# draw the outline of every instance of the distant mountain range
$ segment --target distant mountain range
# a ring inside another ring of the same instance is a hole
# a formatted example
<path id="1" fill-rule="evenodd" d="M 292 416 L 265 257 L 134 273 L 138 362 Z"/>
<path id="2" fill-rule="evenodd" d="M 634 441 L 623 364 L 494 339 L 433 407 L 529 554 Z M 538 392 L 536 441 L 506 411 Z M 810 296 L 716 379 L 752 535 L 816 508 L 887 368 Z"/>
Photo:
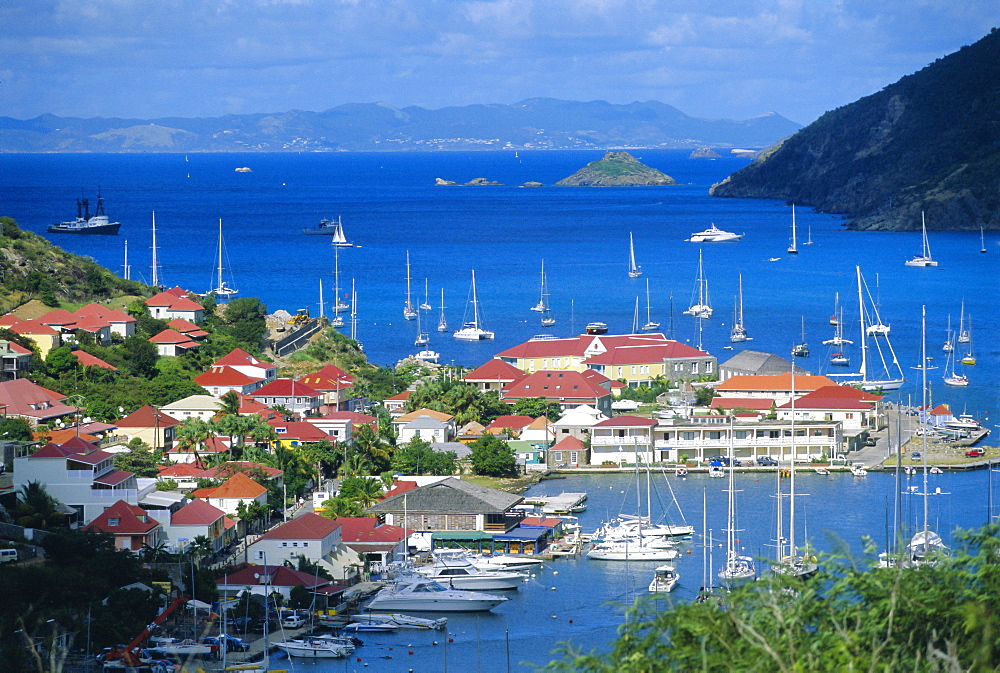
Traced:
<path id="1" fill-rule="evenodd" d="M 826 114 L 712 189 L 714 195 L 723 197 L 776 198 L 847 216 L 851 229 L 920 230 L 922 210 L 926 213 L 927 229 L 1000 229 L 1000 32 L 995 27 L 986 37 L 865 98 Z"/>
<path id="2" fill-rule="evenodd" d="M 689 116 L 672 106 L 653 101 L 617 105 L 602 101 L 580 102 L 537 97 L 514 104 L 472 105 L 431 110 L 419 107 L 395 108 L 384 103 L 346 104 L 320 112 L 290 111 L 281 113 L 233 115 L 211 118 L 164 118 L 149 120 L 109 118 L 75 118 L 44 115 L 25 121 L 0 116 L 0 152 L 254 152 L 351 151 L 645 148 L 692 149 L 701 147 L 758 149 L 769 146 L 802 127 L 772 112 L 744 121 L 701 119 Z"/>

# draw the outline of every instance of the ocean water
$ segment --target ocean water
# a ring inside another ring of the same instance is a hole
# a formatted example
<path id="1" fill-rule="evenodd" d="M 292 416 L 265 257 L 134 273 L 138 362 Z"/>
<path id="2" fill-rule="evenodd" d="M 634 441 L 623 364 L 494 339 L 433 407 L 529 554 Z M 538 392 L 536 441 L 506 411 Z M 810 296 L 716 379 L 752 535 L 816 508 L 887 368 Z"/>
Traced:
<path id="1" fill-rule="evenodd" d="M 606 321 L 613 332 L 630 332 L 638 296 L 641 322 L 645 322 L 645 279 L 649 278 L 652 316 L 681 341 L 700 343 L 722 361 L 733 355 L 728 338 L 739 273 L 743 276 L 745 323 L 753 339 L 745 347 L 786 355 L 800 339 L 802 318 L 813 355 L 796 363 L 817 373 L 830 373 L 825 346 L 836 292 L 844 305 L 845 337 L 858 340 L 855 264 L 860 266 L 885 321 L 908 384 L 889 399 L 919 401 L 920 310 L 927 305 L 930 397 L 995 424 L 1000 401 L 998 266 L 1000 235 L 986 235 L 987 254 L 980 254 L 979 233 L 929 233 L 937 269 L 907 269 L 902 262 L 920 251 L 920 233 L 846 232 L 840 218 L 797 208 L 800 254 L 788 256 L 791 210 L 782 202 L 708 198 L 708 187 L 747 163 L 742 159 L 689 160 L 683 152 L 642 150 L 634 154 L 682 183 L 668 188 L 519 188 L 528 179 L 549 185 L 602 155 L 598 152 L 235 155 L 0 155 L 0 213 L 41 234 L 49 223 L 72 218 L 80 192 L 93 199 L 100 184 L 109 216 L 124 223 L 118 237 L 49 235 L 58 244 L 120 272 L 126 238 L 134 277 L 150 280 L 150 215 L 155 209 L 162 282 L 203 292 L 213 286 L 218 220 L 223 219 L 227 275 L 244 296 L 259 296 L 271 309 L 318 308 L 318 284 L 323 278 L 327 302 L 333 291 L 333 252 L 326 238 L 300 234 L 324 217 L 342 217 L 348 237 L 361 247 L 340 251 L 341 293 L 356 279 L 360 338 L 372 362 L 388 365 L 414 351 L 415 323 L 403 320 L 406 251 L 411 255 L 414 303 L 424 301 L 424 279 L 428 278 L 431 345 L 446 363 L 474 366 L 536 334 L 577 335 L 590 320 Z M 585 649 L 608 647 L 623 619 L 619 605 L 643 593 L 656 563 L 617 563 L 569 559 L 550 564 L 491 614 L 451 616 L 448 634 L 411 632 L 367 636 L 356 660 L 311 663 L 275 658 L 273 667 L 304 671 L 507 671 L 547 662 L 556 643 L 568 638 Z M 893 475 L 821 477 L 806 473 L 800 481 L 800 533 L 823 553 L 843 548 L 860 555 L 865 534 L 885 546 L 896 486 Z M 950 541 L 950 530 L 986 522 L 987 472 L 931 475 L 931 486 L 949 495 L 931 498 L 931 524 Z M 588 532 L 609 516 L 635 510 L 635 486 L 631 475 L 576 475 L 534 486 L 531 493 L 590 492 L 589 508 L 580 518 Z M 773 556 L 775 477 L 739 476 L 741 545 L 750 555 Z M 962 300 L 972 320 L 977 366 L 965 368 L 972 384 L 965 390 L 941 385 L 947 318 L 957 328 Z M 688 522 L 701 529 L 703 493 L 708 495 L 708 528 L 720 539 L 726 506 L 721 482 L 694 475 L 683 481 L 669 477 Z M 476 272 L 484 326 L 496 332 L 496 341 L 463 343 L 435 331 L 441 287 L 445 289 L 447 319 L 454 329 L 463 321 L 472 269 Z M 677 564 L 682 583 L 663 605 L 692 598 L 703 581 L 701 539 L 687 543 Z M 699 325 L 680 312 L 690 304 L 701 249 L 716 317 Z M 538 301 L 540 260 L 544 258 L 556 327 L 543 331 L 530 307 Z M 741 243 L 695 245 L 683 240 L 714 222 L 723 229 L 747 234 Z M 494 187 L 434 187 L 436 177 L 460 181 L 483 177 L 505 183 Z M 626 275 L 630 232 L 645 277 L 632 280 Z M 908 495 L 902 518 L 913 526 L 922 508 Z M 662 475 L 653 475 L 659 494 L 654 513 L 670 503 Z M 712 566 L 719 567 L 723 551 L 715 547 Z"/>

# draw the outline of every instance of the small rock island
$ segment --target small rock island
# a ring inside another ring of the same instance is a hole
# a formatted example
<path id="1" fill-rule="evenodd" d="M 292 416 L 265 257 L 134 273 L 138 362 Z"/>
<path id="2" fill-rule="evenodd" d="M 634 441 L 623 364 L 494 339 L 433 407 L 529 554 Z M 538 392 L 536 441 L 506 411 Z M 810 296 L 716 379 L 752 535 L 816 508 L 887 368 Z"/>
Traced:
<path id="1" fill-rule="evenodd" d="M 646 166 L 626 151 L 607 152 L 602 159 L 592 162 L 572 175 L 557 182 L 555 186 L 661 186 L 678 184 L 673 178 L 656 169 Z"/>
<path id="2" fill-rule="evenodd" d="M 484 178 L 480 177 L 461 184 L 454 181 L 437 178 L 435 180 L 435 186 L 473 186 L 496 185 L 501 185 L 502 183 L 495 181 L 491 181 Z"/>

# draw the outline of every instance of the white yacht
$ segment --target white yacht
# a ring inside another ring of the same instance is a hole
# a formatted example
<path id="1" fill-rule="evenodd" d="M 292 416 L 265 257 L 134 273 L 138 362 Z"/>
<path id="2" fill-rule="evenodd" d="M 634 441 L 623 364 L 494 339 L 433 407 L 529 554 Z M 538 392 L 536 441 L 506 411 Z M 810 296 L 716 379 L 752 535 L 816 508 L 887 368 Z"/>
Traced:
<path id="1" fill-rule="evenodd" d="M 932 259 L 931 252 L 927 235 L 923 210 L 921 214 L 922 224 L 922 251 L 920 255 L 916 255 L 911 259 L 904 262 L 904 266 L 915 267 L 934 267 L 938 266 L 938 262 Z"/>
<path id="2" fill-rule="evenodd" d="M 319 638 L 310 638 L 306 639 L 295 639 L 274 643 L 275 647 L 285 652 L 289 657 L 312 658 L 343 658 L 352 653 L 354 647 L 349 647 L 342 643 L 331 640 Z"/>
<path id="3" fill-rule="evenodd" d="M 744 235 L 724 231 L 720 229 L 713 223 L 709 228 L 700 232 L 692 233 L 689 239 L 685 240 L 689 242 L 739 242 Z"/>
<path id="4" fill-rule="evenodd" d="M 672 591 L 675 587 L 679 580 L 679 575 L 673 565 L 663 565 L 655 568 L 653 578 L 650 583 L 648 589 L 649 593 L 663 593 Z"/>
<path id="5" fill-rule="evenodd" d="M 461 556 L 449 555 L 436 557 L 432 564 L 418 568 L 416 572 L 449 587 L 457 589 L 480 590 L 494 590 L 517 589 L 524 580 L 526 576 L 520 573 L 508 571 L 488 570 L 482 570 L 476 567 L 467 559 Z"/>
<path id="6" fill-rule="evenodd" d="M 495 336 L 494 332 L 482 329 L 480 325 L 481 320 L 479 312 L 479 304 L 477 296 L 475 277 L 475 272 L 473 269 L 471 277 L 470 302 L 469 305 L 472 311 L 472 319 L 464 323 L 463 327 L 452 334 L 455 339 L 470 341 L 491 340 Z"/>
<path id="7" fill-rule="evenodd" d="M 431 612 L 464 612 L 487 611 L 507 601 L 506 597 L 481 592 L 450 589 L 430 579 L 421 579 L 414 581 L 401 583 L 383 588 L 368 604 L 368 610 L 393 612 L 399 610 Z"/>
<path id="8" fill-rule="evenodd" d="M 595 545 L 587 552 L 587 559 L 618 561 L 668 561 L 679 557 L 679 552 L 668 542 L 635 536 L 602 542 Z"/>

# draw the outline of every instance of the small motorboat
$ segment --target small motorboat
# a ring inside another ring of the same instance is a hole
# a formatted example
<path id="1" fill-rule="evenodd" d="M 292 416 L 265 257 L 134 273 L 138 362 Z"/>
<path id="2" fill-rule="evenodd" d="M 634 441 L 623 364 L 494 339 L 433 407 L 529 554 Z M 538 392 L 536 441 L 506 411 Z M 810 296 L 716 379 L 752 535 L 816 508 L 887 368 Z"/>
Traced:
<path id="1" fill-rule="evenodd" d="M 679 575 L 676 571 L 675 567 L 670 565 L 662 565 L 654 569 L 654 575 L 648 587 L 648 591 L 652 593 L 669 592 L 673 590 L 679 580 Z"/>
<path id="2" fill-rule="evenodd" d="M 587 324 L 585 330 L 587 334 L 597 335 L 604 334 L 608 333 L 608 324 L 601 322 L 592 322 Z"/>

